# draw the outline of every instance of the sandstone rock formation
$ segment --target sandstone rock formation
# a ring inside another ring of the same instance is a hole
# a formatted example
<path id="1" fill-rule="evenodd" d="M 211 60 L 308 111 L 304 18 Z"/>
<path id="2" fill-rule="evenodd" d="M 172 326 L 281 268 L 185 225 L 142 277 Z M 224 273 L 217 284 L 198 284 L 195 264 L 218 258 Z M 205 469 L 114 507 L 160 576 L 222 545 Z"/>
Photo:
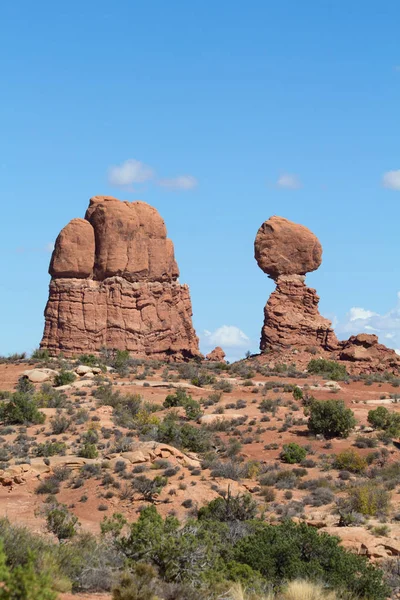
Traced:
<path id="1" fill-rule="evenodd" d="M 257 233 L 255 241 L 255 257 L 260 268 L 273 279 L 283 275 L 302 275 L 315 270 L 320 266 L 322 259 L 322 247 L 317 237 L 307 228 L 278 216 L 273 216 L 262 224 Z"/>
<path id="2" fill-rule="evenodd" d="M 364 371 L 370 372 L 379 371 L 392 371 L 400 368 L 400 358 L 394 350 L 388 348 L 382 344 L 380 344 L 376 335 L 363 333 L 351 337 L 347 340 L 341 343 L 341 348 L 338 357 L 339 359 L 362 365 Z"/>
<path id="3" fill-rule="evenodd" d="M 304 277 L 300 275 L 282 275 L 276 279 L 276 289 L 271 295 L 264 309 L 264 324 L 262 331 L 260 347 L 262 351 L 272 347 L 320 347 L 327 350 L 335 350 L 338 346 L 338 342 L 330 321 L 320 315 L 318 308 L 319 298 L 315 289 L 307 287 L 304 282 Z"/>
<path id="4" fill-rule="evenodd" d="M 264 309 L 264 325 L 262 329 L 260 346 L 261 352 L 271 348 L 307 347 L 320 347 L 327 350 L 335 350 L 338 346 L 338 341 L 329 321 L 320 315 L 318 309 L 319 298 L 315 290 L 304 285 L 305 273 L 317 269 L 322 261 L 322 248 L 316 236 L 304 226 L 293 223 L 285 218 L 274 216 L 261 225 L 255 240 L 255 257 L 260 268 L 276 281 L 277 288 L 271 295 Z"/>
<path id="5" fill-rule="evenodd" d="M 206 355 L 206 360 L 214 362 L 225 362 L 225 359 L 226 355 L 224 351 L 221 347 L 217 346 L 211 352 Z"/>
<path id="6" fill-rule="evenodd" d="M 264 309 L 264 324 L 262 329 L 260 346 L 261 352 L 278 351 L 283 362 L 295 360 L 299 365 L 307 366 L 310 351 L 324 357 L 347 362 L 347 371 L 355 373 L 370 373 L 378 371 L 389 371 L 398 373 L 400 369 L 400 357 L 392 350 L 379 343 L 376 335 L 360 334 L 342 342 L 338 341 L 330 321 L 321 316 L 318 310 L 319 298 L 315 289 L 305 286 L 305 273 L 316 269 L 320 266 L 322 257 L 322 247 L 315 235 L 309 229 L 280 217 L 274 216 L 261 225 L 255 240 L 255 257 L 261 269 L 276 281 L 276 289 L 271 295 Z M 296 351 L 296 359 L 288 354 Z"/>
<path id="7" fill-rule="evenodd" d="M 54 355 L 62 352 L 67 356 L 88 352 L 95 353 L 104 347 L 126 350 L 136 356 L 182 360 L 199 355 L 198 342 L 191 320 L 192 312 L 189 287 L 178 282 L 179 271 L 175 260 L 173 242 L 168 238 L 164 222 L 156 209 L 143 202 L 122 202 L 112 197 L 97 196 L 91 199 L 85 218 L 72 220 L 61 232 L 57 239 L 49 270 L 52 277 L 48 302 L 45 311 L 45 328 L 41 346 Z"/>

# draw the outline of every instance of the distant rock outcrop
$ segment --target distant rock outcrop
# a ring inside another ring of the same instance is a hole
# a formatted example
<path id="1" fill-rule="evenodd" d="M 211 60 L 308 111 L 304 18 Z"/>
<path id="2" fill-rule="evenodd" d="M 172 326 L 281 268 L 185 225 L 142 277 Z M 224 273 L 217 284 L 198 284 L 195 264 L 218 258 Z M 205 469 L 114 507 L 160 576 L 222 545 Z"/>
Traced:
<path id="1" fill-rule="evenodd" d="M 338 346 L 338 342 L 330 321 L 320 315 L 318 309 L 319 298 L 315 290 L 306 286 L 304 282 L 306 273 L 317 269 L 322 261 L 322 247 L 316 236 L 306 227 L 294 223 L 282 217 L 274 216 L 262 224 L 258 231 L 255 241 L 255 257 L 260 268 L 276 281 L 276 289 L 271 295 L 264 309 L 264 324 L 261 335 L 260 350 L 264 351 L 271 348 L 306 347 L 321 347 L 327 350 L 335 350 Z"/>
<path id="2" fill-rule="evenodd" d="M 206 355 L 206 360 L 214 362 L 225 362 L 225 359 L 226 355 L 224 351 L 221 347 L 217 346 L 211 352 Z"/>
<path id="3" fill-rule="evenodd" d="M 52 277 L 48 301 L 45 311 L 45 328 L 41 346 L 53 354 L 63 353 L 67 356 L 86 352 L 95 353 L 104 347 L 128 350 L 132 355 L 168 359 L 188 359 L 199 355 L 198 340 L 192 325 L 192 311 L 189 287 L 178 282 L 179 271 L 175 260 L 173 242 L 168 238 L 164 222 L 156 209 L 143 202 L 122 202 L 112 197 L 97 196 L 91 199 L 85 218 L 72 220 L 61 232 L 57 239 L 49 270 Z"/>

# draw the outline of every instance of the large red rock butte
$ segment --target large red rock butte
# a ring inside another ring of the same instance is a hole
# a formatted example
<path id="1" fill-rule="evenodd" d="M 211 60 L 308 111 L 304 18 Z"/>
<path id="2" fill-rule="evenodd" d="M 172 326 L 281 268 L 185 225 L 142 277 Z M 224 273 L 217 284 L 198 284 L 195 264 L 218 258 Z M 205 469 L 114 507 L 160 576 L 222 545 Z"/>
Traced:
<path id="1" fill-rule="evenodd" d="M 365 334 L 354 336 L 343 342 L 338 341 L 330 321 L 319 314 L 318 308 L 319 298 L 315 289 L 307 287 L 305 283 L 305 273 L 318 269 L 322 260 L 322 247 L 317 237 L 307 228 L 281 217 L 273 216 L 262 224 L 257 233 L 254 246 L 256 260 L 261 269 L 276 281 L 276 289 L 271 295 L 264 309 L 264 323 L 261 335 L 260 350 L 271 358 L 273 353 L 278 354 L 283 362 L 293 360 L 308 362 L 309 358 L 303 357 L 310 353 L 328 358 L 346 361 L 349 365 L 349 370 L 355 373 L 381 371 L 399 372 L 400 360 L 394 351 L 378 343 L 377 336 Z"/>
<path id="2" fill-rule="evenodd" d="M 173 243 L 167 236 L 165 223 L 155 208 L 143 202 L 128 202 L 105 196 L 92 197 L 85 219 L 73 219 L 61 232 L 57 238 L 49 269 L 51 277 L 49 298 L 45 311 L 45 328 L 41 346 L 53 355 L 62 352 L 66 357 L 82 353 L 98 353 L 103 347 L 125 350 L 136 356 L 176 360 L 188 359 L 199 355 L 198 342 L 192 323 L 192 310 L 189 287 L 178 282 L 179 270 L 175 260 Z"/>

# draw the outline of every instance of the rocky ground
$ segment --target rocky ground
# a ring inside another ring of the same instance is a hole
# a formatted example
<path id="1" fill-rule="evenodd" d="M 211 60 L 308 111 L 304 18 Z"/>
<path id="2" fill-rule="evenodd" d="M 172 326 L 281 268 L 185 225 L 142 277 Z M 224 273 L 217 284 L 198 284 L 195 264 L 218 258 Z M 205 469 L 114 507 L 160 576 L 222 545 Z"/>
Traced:
<path id="1" fill-rule="evenodd" d="M 98 533 L 104 516 L 121 513 L 130 521 L 136 520 L 143 505 L 154 503 L 162 516 L 173 514 L 184 521 L 206 503 L 224 493 L 251 493 L 266 519 L 272 522 L 288 516 L 340 537 L 345 546 L 376 561 L 400 555 L 400 464 L 396 439 L 392 441 L 370 426 L 367 420 L 369 410 L 382 406 L 395 413 L 400 412 L 400 379 L 380 375 L 357 377 L 344 381 L 333 381 L 280 365 L 262 365 L 256 357 L 233 365 L 213 362 L 181 364 L 129 360 L 117 369 L 82 365 L 79 361 L 47 360 L 0 363 L 0 389 L 7 404 L 7 392 L 13 392 L 21 377 L 33 380 L 40 411 L 45 415 L 45 423 L 33 425 L 1 425 L 0 430 L 0 516 L 45 535 L 51 535 L 46 529 L 45 510 L 49 495 L 66 506 L 78 519 L 80 529 Z M 354 413 L 357 423 L 348 438 L 325 439 L 309 432 L 304 398 L 295 400 L 294 388 L 300 388 L 304 397 L 312 396 L 317 400 L 341 399 Z M 341 526 L 340 512 L 354 486 L 372 481 L 390 495 L 390 507 L 369 516 L 355 510 L 350 526 Z M 172 412 L 178 427 L 189 425 L 205 436 L 187 444 L 159 441 L 162 425 Z M 299 462 L 288 464 L 281 459 L 283 446 L 293 442 L 305 448 L 306 456 Z M 194 402 L 187 408 L 182 406 L 165 408 L 166 397 L 175 393 L 184 389 Z M 362 467 L 340 468 L 335 462 L 344 450 L 352 450 Z M 59 386 L 54 385 L 54 375 L 74 372 L 75 381 Z M 127 397 L 141 406 L 136 412 L 122 408 Z"/>

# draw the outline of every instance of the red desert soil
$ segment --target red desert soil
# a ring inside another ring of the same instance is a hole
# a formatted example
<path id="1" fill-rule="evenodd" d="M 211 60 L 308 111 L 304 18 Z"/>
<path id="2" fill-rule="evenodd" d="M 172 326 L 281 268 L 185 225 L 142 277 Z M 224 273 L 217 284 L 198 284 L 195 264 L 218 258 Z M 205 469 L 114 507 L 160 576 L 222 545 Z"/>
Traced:
<path id="1" fill-rule="evenodd" d="M 218 491 L 230 488 L 233 493 L 249 491 L 269 518 L 276 518 L 272 505 L 286 505 L 290 500 L 286 489 L 275 489 L 274 503 L 268 503 L 260 492 L 259 474 L 270 464 L 279 463 L 280 468 L 290 470 L 297 466 L 283 464 L 279 456 L 284 444 L 294 442 L 309 447 L 307 458 L 315 460 L 315 465 L 308 468 L 303 480 L 326 479 L 333 487 L 339 480 L 339 471 L 327 465 L 334 455 L 350 447 L 363 456 L 371 454 L 371 448 L 358 449 L 354 445 L 355 438 L 362 433 L 362 426 L 367 426 L 368 411 L 381 405 L 400 413 L 400 404 L 392 401 L 398 389 L 389 382 L 368 384 L 364 381 L 338 382 L 341 389 L 334 391 L 322 387 L 327 382 L 320 377 L 308 376 L 295 378 L 276 374 L 267 377 L 255 371 L 251 363 L 243 363 L 243 369 L 253 369 L 250 380 L 234 372 L 218 371 L 215 378 L 233 386 L 231 391 L 223 391 L 217 404 L 201 405 L 204 415 L 216 414 L 215 419 L 229 419 L 229 415 L 242 417 L 242 421 L 214 434 L 224 441 L 234 438 L 241 440 L 240 455 L 244 462 L 255 461 L 254 477 L 238 481 L 212 475 L 210 469 L 201 467 L 201 461 L 191 452 L 175 453 L 165 445 L 157 449 L 158 454 L 147 454 L 140 461 L 134 451 L 143 449 L 136 435 L 113 421 L 113 409 L 109 406 L 101 406 L 91 393 L 100 384 L 92 379 L 80 378 L 64 391 L 73 409 L 62 408 L 61 413 L 72 419 L 70 428 L 65 433 L 53 434 L 50 421 L 58 411 L 54 408 L 41 409 L 46 415 L 45 424 L 26 427 L 26 435 L 31 441 L 29 461 L 19 457 L 11 457 L 0 484 L 0 516 L 47 536 L 42 510 L 46 495 L 34 493 L 39 484 L 47 479 L 56 466 L 67 465 L 72 471 L 69 480 L 61 483 L 57 500 L 66 505 L 78 518 L 82 529 L 98 534 L 103 517 L 120 511 L 131 521 L 138 519 L 138 510 L 146 503 L 138 492 L 124 492 L 131 484 L 132 476 L 125 478 L 114 468 L 118 461 L 126 462 L 128 474 L 139 472 L 135 468 L 142 464 L 146 476 L 151 478 L 162 473 L 156 462 L 161 459 L 176 469 L 155 501 L 158 511 L 164 516 L 174 513 L 181 521 L 189 517 L 192 510 L 201 506 L 218 496 Z M 152 414 L 161 419 L 171 410 L 162 407 L 165 397 L 177 387 L 185 387 L 194 400 L 200 401 L 216 393 L 211 384 L 200 389 L 179 376 L 179 365 L 158 364 L 148 367 L 144 361 L 125 378 L 111 372 L 106 375 L 114 390 L 126 394 L 139 394 L 144 401 L 159 405 L 159 410 Z M 373 536 L 368 526 L 380 524 L 373 518 L 362 528 L 337 527 L 339 518 L 334 501 L 322 506 L 306 505 L 303 518 L 308 522 L 342 537 L 345 545 L 374 559 L 400 553 L 400 525 L 389 517 L 390 538 Z M 346 439 L 322 440 L 310 435 L 302 403 L 293 399 L 292 391 L 283 391 L 282 384 L 298 385 L 319 400 L 340 399 L 354 412 L 357 422 L 356 430 Z M 34 365 L 23 362 L 17 364 L 0 364 L 0 390 L 13 390 L 23 372 Z M 97 459 L 82 459 L 78 457 L 82 436 L 91 427 L 99 434 Z M 65 455 L 51 457 L 47 460 L 35 456 L 35 445 L 53 440 L 65 442 Z M 19 427 L 14 427 L 12 431 L 2 431 L 2 444 L 4 448 L 14 449 Z M 79 469 L 86 463 L 104 464 L 100 476 L 82 476 Z M 259 405 L 264 398 L 278 401 L 276 414 L 261 412 Z M 133 451 L 116 449 L 116 429 L 133 445 Z M 294 487 L 290 501 L 302 501 L 311 491 Z M 388 445 L 387 462 L 399 461 L 399 451 L 394 445 Z M 399 505 L 398 488 L 392 491 L 392 517 Z M 346 487 L 335 488 L 335 498 L 346 495 Z M 84 411 L 85 421 L 75 420 L 78 411 Z M 104 596 L 91 595 L 81 597 L 95 600 Z M 351 475 L 348 485 L 356 481 L 357 476 Z M 264 384 L 277 384 L 266 391 Z M 106 484 L 103 475 L 107 473 L 111 478 Z M 201 368 L 212 374 L 210 365 Z M 185 421 L 184 411 L 180 408 L 181 419 Z M 366 437 L 376 435 L 367 429 Z M 70 600 L 70 595 L 63 595 L 64 600 Z M 197 428 L 202 425 L 191 421 Z"/>

